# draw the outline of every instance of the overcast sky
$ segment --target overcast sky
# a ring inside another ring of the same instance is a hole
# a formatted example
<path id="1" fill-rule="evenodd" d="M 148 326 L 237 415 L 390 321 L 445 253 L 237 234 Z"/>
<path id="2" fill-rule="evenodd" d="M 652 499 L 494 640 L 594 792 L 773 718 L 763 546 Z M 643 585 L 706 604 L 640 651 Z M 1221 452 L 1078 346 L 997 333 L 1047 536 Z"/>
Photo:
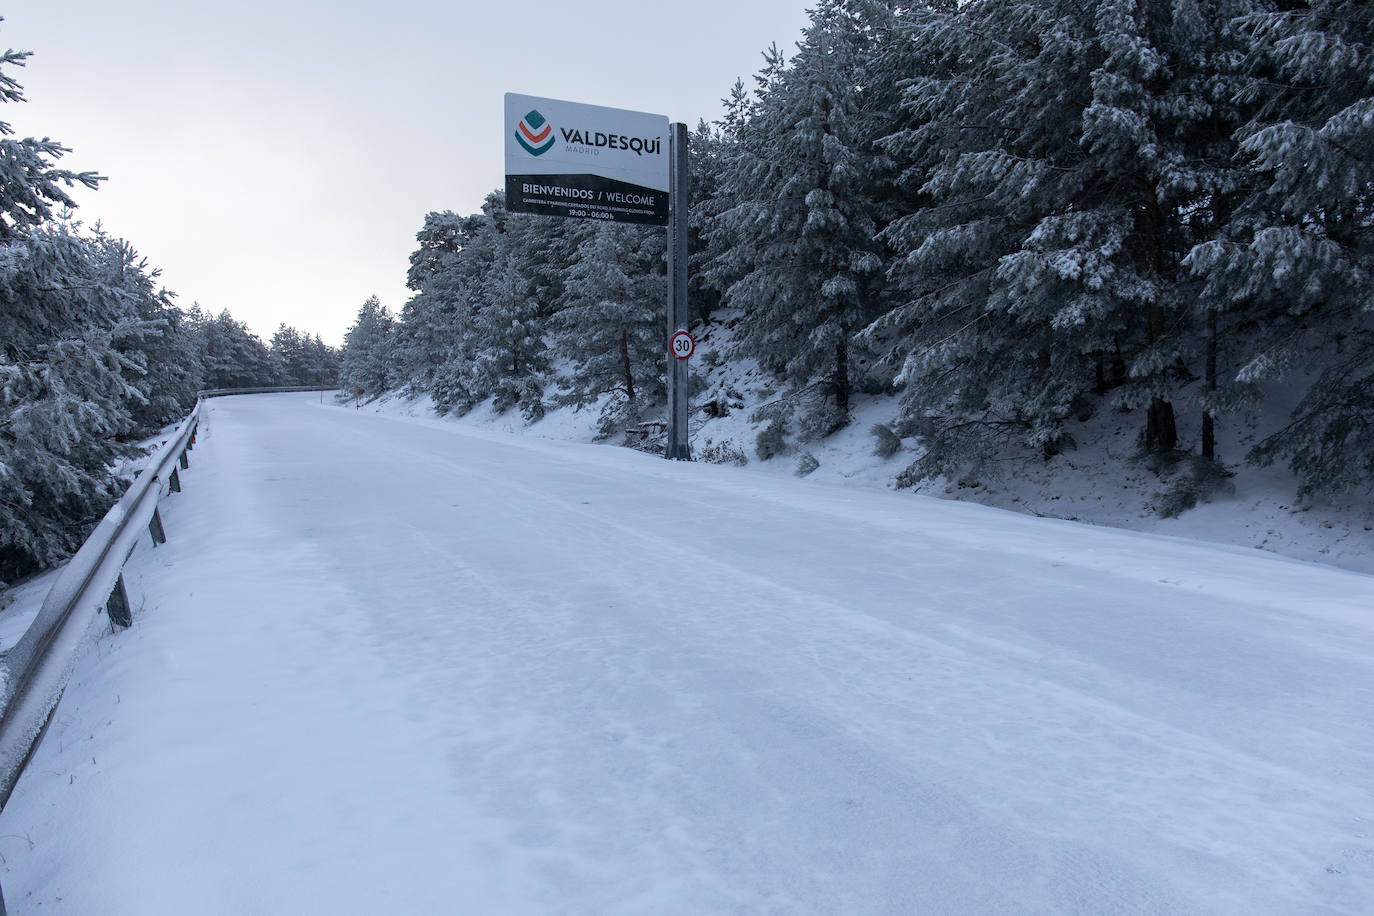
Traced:
<path id="1" fill-rule="evenodd" d="M 750 85 L 770 42 L 792 51 L 811 0 L 701 0 L 663 4 L 645 0 L 584 0 L 580 2 L 390 0 L 365 4 L 246 0 L 213 6 L 188 0 L 17 0 L 1 8 L 0 45 L 35 52 L 18 76 L 29 102 L 0 109 L 20 136 L 51 136 L 73 150 L 62 165 L 108 176 L 99 192 L 78 192 L 79 216 L 133 242 L 186 305 L 197 302 L 214 313 L 226 308 L 266 339 L 282 321 L 338 344 L 365 297 L 375 293 L 394 311 L 405 302 L 404 276 L 416 234 L 428 210 L 476 211 L 487 193 L 503 184 L 502 96 L 510 91 L 656 113 L 690 124 L 715 119 L 736 76 Z"/>

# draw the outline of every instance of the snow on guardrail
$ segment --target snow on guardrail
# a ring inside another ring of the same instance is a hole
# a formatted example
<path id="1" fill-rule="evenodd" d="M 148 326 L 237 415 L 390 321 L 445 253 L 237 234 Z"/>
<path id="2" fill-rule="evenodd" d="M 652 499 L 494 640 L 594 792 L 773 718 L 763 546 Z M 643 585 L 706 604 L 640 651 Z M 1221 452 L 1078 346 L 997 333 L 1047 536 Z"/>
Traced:
<path id="1" fill-rule="evenodd" d="M 341 390 L 339 385 L 331 386 L 289 386 L 238 388 L 207 389 L 198 392 L 198 396 L 203 399 L 207 398 L 234 395 L 270 393 L 317 392 Z"/>

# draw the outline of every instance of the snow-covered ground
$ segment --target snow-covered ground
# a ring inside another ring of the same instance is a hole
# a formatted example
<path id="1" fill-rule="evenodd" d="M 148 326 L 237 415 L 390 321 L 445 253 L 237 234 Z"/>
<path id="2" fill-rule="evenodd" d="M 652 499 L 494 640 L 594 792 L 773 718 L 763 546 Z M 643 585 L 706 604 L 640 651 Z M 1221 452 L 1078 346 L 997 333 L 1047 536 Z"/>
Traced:
<path id="1" fill-rule="evenodd" d="M 54 569 L 30 577 L 0 592 L 0 651 L 9 649 L 21 638 L 41 608 L 42 602 L 55 581 L 60 570 Z"/>
<path id="2" fill-rule="evenodd" d="M 1182 478 L 1179 470 L 1157 467 L 1137 455 L 1143 415 L 1104 410 L 1086 422 L 1069 425 L 1077 446 L 1050 462 L 1003 463 L 1001 476 L 974 481 L 932 481 L 915 492 L 1008 509 L 1020 513 L 1234 545 L 1374 574 L 1374 504 L 1368 491 L 1315 500 L 1299 501 L 1297 480 L 1285 466 L 1259 468 L 1246 464 L 1243 457 L 1259 438 L 1284 425 L 1306 386 L 1301 378 L 1270 393 L 1266 414 L 1222 419 L 1217 426 L 1219 457 L 1234 475 L 1223 488 L 1176 517 L 1163 517 L 1161 510 Z M 895 477 L 918 457 L 920 442 L 905 438 L 899 452 L 884 459 L 875 455 L 874 423 L 892 424 L 901 409 L 897 396 L 857 393 L 850 426 L 820 441 L 800 441 L 793 423 L 784 453 L 762 462 L 756 451 L 757 435 L 766 423 L 754 417 L 757 407 L 784 399 L 790 394 L 748 360 L 721 358 L 734 349 L 734 313 L 724 311 L 710 326 L 696 326 L 699 356 L 692 361 L 694 395 L 690 427 L 693 453 L 701 459 L 732 464 L 744 459 L 749 470 L 791 477 L 804 453 L 819 462 L 807 479 L 871 489 L 891 489 Z M 466 416 L 445 418 L 461 426 L 564 441 L 592 442 L 597 433 L 598 410 L 558 408 L 536 423 L 527 425 L 517 409 L 496 415 L 488 401 Z M 431 400 L 395 394 L 360 405 L 364 412 L 413 417 L 434 417 Z M 1200 417 L 1195 409 L 1179 404 L 1178 423 L 1183 447 L 1197 453 Z M 708 416 L 701 408 L 709 401 L 724 407 L 724 415 Z"/>
<path id="3" fill-rule="evenodd" d="M 0 875 L 12 913 L 1363 913 L 1374 895 L 1374 577 L 1254 551 L 1045 519 L 964 503 L 701 463 L 673 463 L 631 450 L 518 437 L 435 419 L 398 419 L 287 394 L 211 401 L 183 492 L 162 503 L 169 544 L 136 551 L 128 569 L 136 626 L 93 642 L 36 757 L 0 818 Z"/>

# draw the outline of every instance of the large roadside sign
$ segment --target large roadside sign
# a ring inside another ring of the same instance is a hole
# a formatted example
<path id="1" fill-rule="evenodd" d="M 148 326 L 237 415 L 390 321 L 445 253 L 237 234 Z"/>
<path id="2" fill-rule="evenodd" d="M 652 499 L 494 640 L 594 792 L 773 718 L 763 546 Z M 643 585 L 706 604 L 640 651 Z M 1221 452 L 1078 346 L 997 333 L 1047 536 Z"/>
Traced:
<path id="1" fill-rule="evenodd" d="M 665 116 L 509 93 L 505 94 L 505 146 L 506 204 L 509 211 L 663 226 L 668 225 L 670 189 L 669 122 Z"/>

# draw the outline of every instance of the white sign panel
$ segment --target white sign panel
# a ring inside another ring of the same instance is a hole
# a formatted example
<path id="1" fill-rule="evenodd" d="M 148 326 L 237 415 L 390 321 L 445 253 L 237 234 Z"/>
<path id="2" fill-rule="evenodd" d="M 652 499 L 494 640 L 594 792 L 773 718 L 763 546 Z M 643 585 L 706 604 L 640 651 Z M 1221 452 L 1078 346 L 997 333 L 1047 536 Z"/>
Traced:
<path id="1" fill-rule="evenodd" d="M 505 151 L 507 208 L 511 211 L 667 226 L 669 199 L 669 123 L 665 116 L 509 93 L 505 94 Z"/>

